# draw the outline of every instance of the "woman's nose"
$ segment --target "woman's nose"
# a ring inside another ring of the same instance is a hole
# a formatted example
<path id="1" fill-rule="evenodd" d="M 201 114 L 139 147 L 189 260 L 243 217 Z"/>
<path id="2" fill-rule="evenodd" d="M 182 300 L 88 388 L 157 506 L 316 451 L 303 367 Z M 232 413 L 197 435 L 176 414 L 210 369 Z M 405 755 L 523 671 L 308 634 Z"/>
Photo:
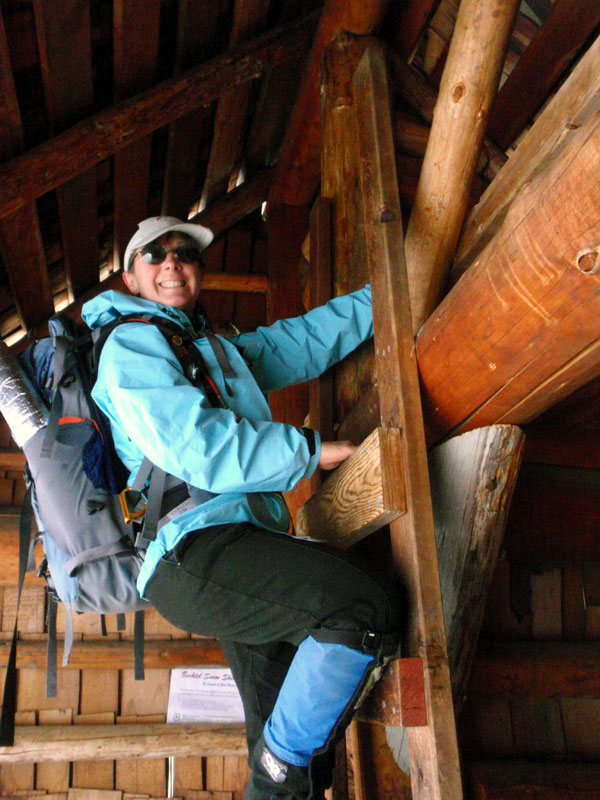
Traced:
<path id="1" fill-rule="evenodd" d="M 164 260 L 164 265 L 170 268 L 175 268 L 180 269 L 181 267 L 180 263 L 175 254 L 175 250 L 168 250 L 166 256 Z"/>

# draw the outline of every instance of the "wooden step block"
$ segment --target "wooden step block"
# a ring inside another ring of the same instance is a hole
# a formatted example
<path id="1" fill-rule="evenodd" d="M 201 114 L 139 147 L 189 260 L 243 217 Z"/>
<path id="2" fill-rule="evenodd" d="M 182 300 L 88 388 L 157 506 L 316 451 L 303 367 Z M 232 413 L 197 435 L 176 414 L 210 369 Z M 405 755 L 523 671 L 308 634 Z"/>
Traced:
<path id="1" fill-rule="evenodd" d="M 316 538 L 345 549 L 402 515 L 406 510 L 401 448 L 402 444 L 401 431 L 395 428 L 376 428 L 362 443 L 353 455 L 340 465 L 337 469 L 323 484 L 318 492 L 299 509 L 296 526 L 298 535 Z"/>

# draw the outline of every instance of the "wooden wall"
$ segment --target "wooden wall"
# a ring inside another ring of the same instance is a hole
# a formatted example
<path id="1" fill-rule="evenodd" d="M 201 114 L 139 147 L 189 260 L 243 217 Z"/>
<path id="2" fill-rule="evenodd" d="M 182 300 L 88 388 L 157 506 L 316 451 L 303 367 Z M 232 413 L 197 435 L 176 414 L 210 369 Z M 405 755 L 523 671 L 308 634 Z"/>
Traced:
<path id="1" fill-rule="evenodd" d="M 464 756 L 470 764 L 471 791 L 480 800 L 520 797 L 568 798 L 596 798 L 600 771 L 600 684 L 598 666 L 600 659 L 600 538 L 597 533 L 600 513 L 600 468 L 573 466 L 571 457 L 554 459 L 559 463 L 544 463 L 526 450 L 511 508 L 502 555 L 493 580 L 467 702 L 460 725 Z"/>
<path id="2" fill-rule="evenodd" d="M 45 698 L 45 669 L 23 668 L 19 670 L 18 711 L 16 723 L 22 725 L 50 725 L 104 724 L 166 721 L 170 676 L 169 669 L 147 669 L 145 681 L 135 681 L 132 669 L 63 669 L 59 667 L 57 698 Z M 69 800 L 126 800 L 167 796 L 168 764 L 166 758 L 136 760 L 57 762 L 32 764 L 0 765 L 0 794 L 2 798 L 15 796 Z M 213 757 L 174 758 L 174 796 L 196 800 L 241 800 L 247 775 L 246 757 L 241 756 Z M 42 581 L 25 586 L 20 615 L 20 638 L 25 641 L 45 640 L 44 623 L 44 587 Z M 0 586 L 1 625 L 0 639 L 11 639 L 14 622 L 16 586 Z M 146 639 L 191 638 L 165 621 L 152 609 L 146 612 Z M 102 639 L 99 618 L 93 614 L 75 615 L 75 643 Z M 113 617 L 107 617 L 108 639 L 132 639 L 133 617 L 130 613 L 125 632 L 117 633 Z M 61 605 L 58 623 L 59 639 L 64 630 L 64 610 Z M 5 670 L 1 669 L 3 683 Z"/>

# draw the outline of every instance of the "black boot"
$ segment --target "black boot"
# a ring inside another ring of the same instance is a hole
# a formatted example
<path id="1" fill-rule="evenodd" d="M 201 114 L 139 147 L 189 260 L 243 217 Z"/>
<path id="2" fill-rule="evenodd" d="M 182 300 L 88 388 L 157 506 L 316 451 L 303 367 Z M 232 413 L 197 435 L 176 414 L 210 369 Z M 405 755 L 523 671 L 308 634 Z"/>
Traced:
<path id="1" fill-rule="evenodd" d="M 244 793 L 244 800 L 319 800 L 311 796 L 308 767 L 299 767 L 288 763 L 279 758 L 267 747 L 262 734 L 255 747 L 250 760 L 251 775 Z"/>

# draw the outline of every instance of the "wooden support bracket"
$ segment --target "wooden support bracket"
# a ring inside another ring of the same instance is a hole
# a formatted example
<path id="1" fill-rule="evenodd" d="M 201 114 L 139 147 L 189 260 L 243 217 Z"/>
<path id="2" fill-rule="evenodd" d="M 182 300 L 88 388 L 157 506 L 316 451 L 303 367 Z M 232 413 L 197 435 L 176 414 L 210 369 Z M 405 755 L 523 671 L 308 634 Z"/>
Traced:
<path id="1" fill-rule="evenodd" d="M 406 503 L 402 470 L 401 431 L 394 428 L 376 428 L 350 457 L 323 484 L 319 492 L 299 509 L 296 526 L 298 535 L 314 537 L 345 549 L 403 514 L 406 509 Z"/>
<path id="2" fill-rule="evenodd" d="M 385 672 L 375 688 L 358 709 L 356 716 L 359 720 L 387 725 L 409 727 L 427 726 L 423 661 L 420 657 L 399 659 L 393 662 Z"/>

